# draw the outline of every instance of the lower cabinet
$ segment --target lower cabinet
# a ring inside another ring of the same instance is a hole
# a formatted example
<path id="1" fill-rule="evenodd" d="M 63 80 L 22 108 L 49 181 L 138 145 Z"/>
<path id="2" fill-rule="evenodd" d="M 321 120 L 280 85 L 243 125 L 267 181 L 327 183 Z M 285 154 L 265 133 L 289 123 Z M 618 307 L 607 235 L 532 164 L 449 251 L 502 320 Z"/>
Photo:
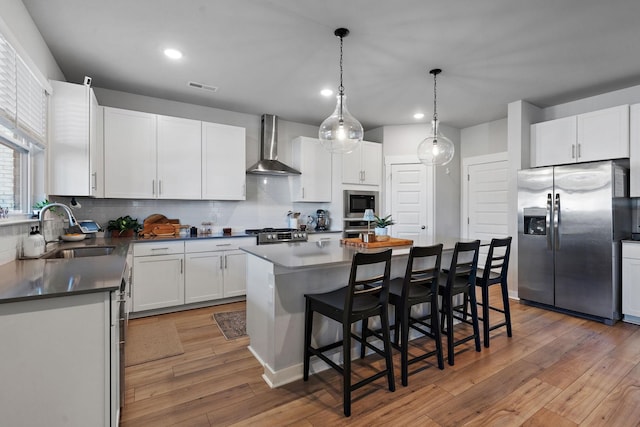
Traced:
<path id="1" fill-rule="evenodd" d="M 638 279 L 640 276 L 640 242 L 636 243 L 632 242 L 623 242 L 623 247 L 622 251 L 623 255 L 622 266 L 622 306 L 623 320 L 638 324 L 640 321 L 640 286 Z"/>
<path id="2" fill-rule="evenodd" d="M 252 246 L 256 244 L 254 237 L 220 238 L 173 242 L 151 242 L 135 243 L 134 248 L 132 298 L 134 312 L 158 309 L 245 295 L 246 291 L 246 253 L 238 249 L 241 246 Z"/>
<path id="3" fill-rule="evenodd" d="M 342 239 L 342 231 L 338 231 L 336 232 L 332 232 L 312 233 L 308 233 L 308 242 L 331 241 L 336 240 L 338 241 Z"/>

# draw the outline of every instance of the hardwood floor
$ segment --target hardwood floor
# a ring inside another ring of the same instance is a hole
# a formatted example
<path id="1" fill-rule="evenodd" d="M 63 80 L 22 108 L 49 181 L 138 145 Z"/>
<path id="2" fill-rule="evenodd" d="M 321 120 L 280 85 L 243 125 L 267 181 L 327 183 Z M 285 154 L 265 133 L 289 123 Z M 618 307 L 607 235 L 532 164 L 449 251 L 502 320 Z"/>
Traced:
<path id="1" fill-rule="evenodd" d="M 176 324 L 185 354 L 126 368 L 126 405 L 122 414 L 121 426 L 220 426 L 233 425 L 270 426 L 409 425 L 432 426 L 516 426 L 635 426 L 640 425 L 640 327 L 620 322 L 610 326 L 528 306 L 511 301 L 513 337 L 508 339 L 504 328 L 492 332 L 491 347 L 476 353 L 472 342 L 456 347 L 455 366 L 446 365 L 441 372 L 432 360 L 412 365 L 408 387 L 402 387 L 399 378 L 399 355 L 395 351 L 396 392 L 389 392 L 383 379 L 354 392 L 351 418 L 343 417 L 340 376 L 331 369 L 311 376 L 308 382 L 299 381 L 271 390 L 261 378 L 262 368 L 247 349 L 248 337 L 227 341 L 215 325 L 212 314 L 217 311 L 230 311 L 244 308 L 244 302 L 163 315 L 162 319 L 172 319 Z M 158 316 L 131 320 L 130 327 L 138 323 L 159 321 Z M 367 374 L 368 364 L 357 364 L 356 373 Z M 369 356 L 364 360 L 379 364 L 383 362 L 378 356 Z M 499 295 L 493 291 L 492 302 Z"/>

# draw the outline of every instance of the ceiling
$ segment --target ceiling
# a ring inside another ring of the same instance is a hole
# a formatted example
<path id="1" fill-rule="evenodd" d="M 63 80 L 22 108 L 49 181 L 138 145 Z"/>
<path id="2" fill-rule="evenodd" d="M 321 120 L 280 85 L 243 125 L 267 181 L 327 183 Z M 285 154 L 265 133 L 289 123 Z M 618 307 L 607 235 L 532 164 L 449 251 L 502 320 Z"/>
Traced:
<path id="1" fill-rule="evenodd" d="M 454 1 L 402 0 L 22 0 L 68 81 L 81 83 L 85 75 L 93 78 L 93 86 L 257 115 L 268 112 L 288 121 L 319 125 L 335 108 L 335 98 L 322 98 L 318 92 L 325 87 L 336 91 L 339 81 L 339 38 L 333 35 L 336 28 L 347 27 L 352 33 L 344 39 L 344 84 L 349 110 L 368 130 L 379 126 L 415 123 L 414 112 L 425 112 L 423 123 L 429 122 L 433 109 L 433 77 L 427 72 L 434 67 L 444 69 L 438 78 L 438 116 L 443 124 L 460 128 L 506 117 L 508 103 L 522 99 L 543 107 L 640 84 L 640 0 L 460 0 Z M 166 46 L 179 49 L 185 54 L 180 61 L 171 61 L 161 53 Z M 188 86 L 189 80 L 219 88 L 216 92 L 198 90 Z"/>

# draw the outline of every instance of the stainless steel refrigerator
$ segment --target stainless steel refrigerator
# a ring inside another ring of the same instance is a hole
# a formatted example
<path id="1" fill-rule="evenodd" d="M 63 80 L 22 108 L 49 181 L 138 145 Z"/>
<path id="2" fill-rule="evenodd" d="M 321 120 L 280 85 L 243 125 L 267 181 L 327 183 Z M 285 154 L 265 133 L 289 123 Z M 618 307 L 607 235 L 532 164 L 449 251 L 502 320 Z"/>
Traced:
<path id="1" fill-rule="evenodd" d="M 624 161 L 605 161 L 599 162 L 538 168 L 518 171 L 518 297 L 525 302 L 596 319 L 610 325 L 621 318 L 621 240 L 631 236 L 631 201 L 628 196 L 628 170 Z"/>

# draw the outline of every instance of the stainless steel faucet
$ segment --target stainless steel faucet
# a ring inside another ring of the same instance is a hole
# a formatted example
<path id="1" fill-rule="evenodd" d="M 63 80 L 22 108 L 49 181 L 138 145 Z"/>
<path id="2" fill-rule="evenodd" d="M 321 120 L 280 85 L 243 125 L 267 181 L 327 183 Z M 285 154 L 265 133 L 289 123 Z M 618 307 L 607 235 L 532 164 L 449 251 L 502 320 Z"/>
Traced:
<path id="1" fill-rule="evenodd" d="M 45 244 L 54 241 L 48 241 L 45 236 L 44 219 L 45 212 L 54 207 L 59 207 L 63 209 L 66 213 L 68 218 L 69 223 L 69 227 L 77 226 L 77 221 L 74 216 L 70 208 L 64 204 L 58 203 L 51 203 L 41 208 L 39 215 L 40 229 L 42 235 L 45 241 Z"/>

